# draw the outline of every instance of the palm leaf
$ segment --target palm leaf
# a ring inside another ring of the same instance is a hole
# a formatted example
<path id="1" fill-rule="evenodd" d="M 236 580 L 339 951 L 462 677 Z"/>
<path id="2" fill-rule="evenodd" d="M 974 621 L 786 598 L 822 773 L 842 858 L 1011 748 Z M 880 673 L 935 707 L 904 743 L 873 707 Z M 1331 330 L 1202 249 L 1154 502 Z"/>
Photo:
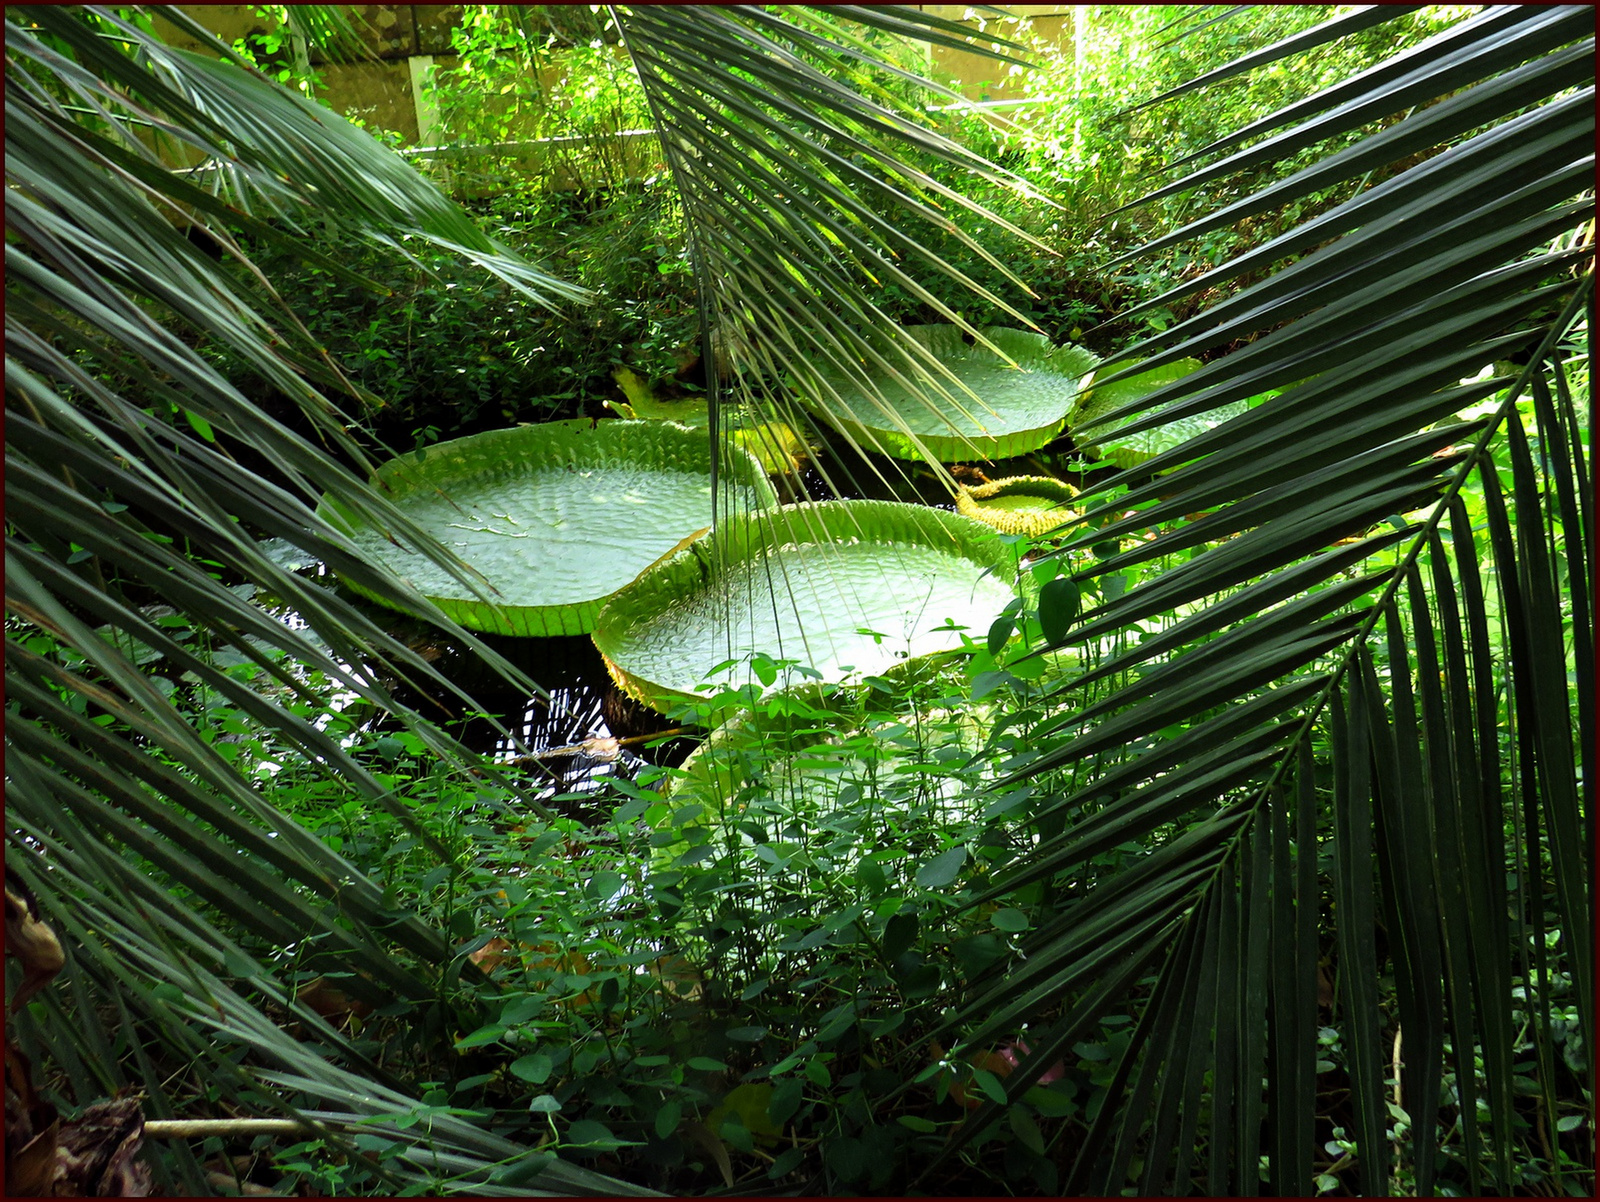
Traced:
<path id="1" fill-rule="evenodd" d="M 474 701 L 344 599 L 281 566 L 267 546 L 280 538 L 469 642 L 508 679 L 533 693 L 538 687 L 444 616 L 403 580 L 364 559 L 351 541 L 314 512 L 321 492 L 437 561 L 481 597 L 486 585 L 351 471 L 367 460 L 334 396 L 361 400 L 245 257 L 231 233 L 298 248 L 312 221 L 402 253 L 407 238 L 453 250 L 553 304 L 582 295 L 504 252 L 443 196 L 364 133 L 241 67 L 217 42 L 214 59 L 168 49 L 139 21 L 105 10 L 7 10 L 6 606 L 8 870 L 26 882 L 74 951 L 73 1004 L 20 1019 L 31 1046 L 57 1051 L 81 1103 L 124 1085 L 118 1041 L 137 1024 L 133 1062 L 153 1115 L 170 1118 L 182 1105 L 174 1064 L 206 1071 L 215 1088 L 208 1102 L 247 1112 L 294 1112 L 292 1098 L 261 1089 L 235 1049 L 331 1092 L 360 1093 L 387 1081 L 391 1110 L 408 1106 L 384 1071 L 293 996 L 294 947 L 376 1004 L 434 1005 L 463 962 L 451 938 L 386 898 L 383 887 L 263 797 L 252 760 L 232 761 L 142 666 L 155 657 L 196 691 L 234 707 L 346 792 L 406 823 L 449 873 L 455 857 L 333 732 L 299 714 L 298 701 L 323 702 L 318 678 L 396 716 L 454 771 L 480 766 L 454 739 L 394 699 L 403 683 L 466 711 Z M 315 436 L 297 435 L 235 389 L 194 347 L 205 340 L 228 347 L 304 414 Z M 452 1177 L 482 1184 L 489 1162 L 524 1152 L 453 1135 Z M 621 1184 L 551 1166 L 549 1192 L 615 1192 Z M 200 252 L 182 228 L 198 225 L 244 267 L 250 286 Z M 164 1161 L 188 1193 L 207 1192 L 197 1162 L 186 1151 Z M 253 599 L 261 592 L 294 609 L 304 625 L 281 622 Z M 426 1186 L 437 1177 L 402 1168 L 394 1185 Z M 302 1028 L 293 1039 L 265 1009 Z"/>
<path id="2" fill-rule="evenodd" d="M 1494 9 L 1253 129 L 1284 131 L 1160 189 L 1158 197 L 1275 160 L 1410 105 L 1415 112 L 1142 248 L 1146 254 L 1421 153 L 1422 160 L 1155 303 L 1224 281 L 1320 239 L 1327 245 L 1122 355 L 1144 370 L 1256 334 L 1247 347 L 1090 422 L 1135 432 L 1273 389 L 1281 394 L 1083 494 L 1085 532 L 1059 554 L 1142 530 L 1158 535 L 1075 573 L 1081 584 L 1142 564 L 1145 579 L 1087 612 L 1066 643 L 1092 642 L 1177 609 L 1180 618 L 1058 688 L 1059 715 L 1027 777 L 1082 763 L 1078 787 L 1047 802 L 989 899 L 1031 880 L 1054 882 L 1061 915 L 1027 938 L 1021 959 L 980 979 L 951 1026 L 978 1045 L 1030 1018 L 1046 1028 L 1006 1087 L 1013 1101 L 1101 1015 L 1135 1005 L 1142 1016 L 1065 1185 L 1068 1192 L 1258 1192 L 1261 1159 L 1276 1193 L 1314 1193 L 1312 1123 L 1317 1113 L 1317 928 L 1331 926 L 1339 986 L 1334 1005 L 1352 1104 L 1357 1192 L 1388 1193 L 1394 1101 L 1404 1107 L 1418 1192 L 1433 1190 L 1436 1154 L 1454 1118 L 1470 1188 L 1512 1186 L 1514 1007 L 1526 1015 L 1546 1105 L 1554 1106 L 1552 1000 L 1568 972 L 1585 1022 L 1591 1017 L 1592 897 L 1585 839 L 1594 822 L 1589 774 L 1593 705 L 1571 702 L 1568 673 L 1588 674 L 1588 549 L 1583 378 L 1566 344 L 1586 345 L 1592 247 L 1574 236 L 1592 214 L 1592 12 L 1572 9 Z M 1134 838 L 1148 849 L 1119 871 L 1087 872 L 1091 859 Z M 1332 915 L 1321 910 L 1318 851 L 1330 855 Z M 994 1105 L 967 1121 L 956 1148 L 1001 1113 Z M 1457 1082 L 1455 1103 L 1435 1109 L 1447 1070 Z M 1394 1015 L 1380 1009 L 1382 976 L 1394 978 Z M 1561 927 L 1561 963 L 1546 947 L 1550 923 Z M 1496 375 L 1483 370 L 1512 355 L 1522 367 Z"/>
<path id="3" fill-rule="evenodd" d="M 873 291 L 894 283 L 988 347 L 982 332 L 930 291 L 921 279 L 930 272 L 945 276 L 1022 325 L 1027 319 L 924 245 L 924 228 L 954 237 L 1014 285 L 1027 287 L 995 254 L 975 241 L 945 210 L 965 211 L 1020 236 L 1027 236 L 940 181 L 927 164 L 940 164 L 1027 193 L 1026 185 L 933 131 L 917 107 L 881 88 L 871 97 L 821 68 L 829 60 L 881 67 L 882 58 L 838 26 L 852 22 L 940 44 L 961 44 L 958 25 L 904 9 L 832 7 L 826 20 L 797 8 L 778 16 L 760 8 L 666 7 L 628 9 L 619 24 L 645 90 L 689 227 L 706 337 L 704 362 L 728 364 L 710 372 L 714 401 L 723 371 L 735 394 L 768 419 L 811 430 L 816 422 L 785 391 L 788 384 L 839 409 L 838 378 L 868 399 L 913 445 L 921 443 L 879 387 L 891 382 L 927 403 L 964 413 L 977 402 L 947 368 L 898 328 L 872 300 Z M 927 92 L 932 86 L 902 70 L 886 69 L 899 83 Z M 719 439 L 713 403 L 712 441 Z"/>

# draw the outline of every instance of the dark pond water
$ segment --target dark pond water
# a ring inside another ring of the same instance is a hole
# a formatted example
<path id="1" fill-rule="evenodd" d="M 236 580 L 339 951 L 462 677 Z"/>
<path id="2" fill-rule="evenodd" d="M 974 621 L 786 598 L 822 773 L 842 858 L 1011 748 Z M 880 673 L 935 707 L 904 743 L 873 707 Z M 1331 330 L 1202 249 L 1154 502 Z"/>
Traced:
<path id="1" fill-rule="evenodd" d="M 466 644 L 419 623 L 369 605 L 368 612 L 430 661 L 438 672 L 473 696 L 482 708 L 482 715 L 465 715 L 402 685 L 395 688 L 396 699 L 444 725 L 469 748 L 501 761 L 539 769 L 551 776 L 550 792 L 588 792 L 598 787 L 598 778 L 618 769 L 629 774 L 648 764 L 675 765 L 688 755 L 700 735 L 632 700 L 612 680 L 590 637 L 517 638 L 483 635 L 482 641 L 542 687 L 548 696 L 530 695 L 504 681 Z M 496 729 L 496 721 L 515 737 L 510 740 Z"/>

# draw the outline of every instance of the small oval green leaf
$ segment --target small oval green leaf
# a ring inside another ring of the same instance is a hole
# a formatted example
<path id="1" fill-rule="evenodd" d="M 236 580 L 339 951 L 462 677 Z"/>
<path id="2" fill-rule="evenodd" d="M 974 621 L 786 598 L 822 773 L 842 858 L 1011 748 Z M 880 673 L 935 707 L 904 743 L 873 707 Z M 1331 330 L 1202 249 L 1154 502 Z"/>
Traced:
<path id="1" fill-rule="evenodd" d="M 523 1056 L 512 1062 L 509 1068 L 512 1075 L 531 1084 L 542 1084 L 548 1080 L 553 1070 L 553 1062 L 550 1056 L 543 1053 L 532 1053 Z"/>
<path id="2" fill-rule="evenodd" d="M 1036 1155 L 1043 1155 L 1045 1147 L 1042 1135 L 1033 1117 L 1020 1108 L 1012 1107 L 1007 1113 L 1012 1128 L 1021 1143 Z"/>
<path id="3" fill-rule="evenodd" d="M 917 914 L 901 913 L 893 916 L 887 922 L 883 939 L 883 950 L 885 958 L 892 961 L 896 959 L 910 948 L 918 935 L 919 923 Z"/>
<path id="4" fill-rule="evenodd" d="M 459 1050 L 483 1046 L 496 1042 L 505 1034 L 506 1028 L 499 1024 L 491 1024 L 480 1028 L 457 1040 L 455 1046 Z"/>
<path id="5" fill-rule="evenodd" d="M 591 1148 L 597 1150 L 607 1150 L 625 1146 L 634 1146 L 633 1142 L 621 1140 L 603 1124 L 595 1120 L 586 1119 L 574 1121 L 564 1142 L 570 1146 Z"/>
<path id="6" fill-rule="evenodd" d="M 767 1113 L 769 1118 L 774 1125 L 780 1128 L 797 1112 L 803 1099 L 804 1083 L 798 1078 L 789 1078 L 776 1085 L 768 1104 Z"/>
<path id="7" fill-rule="evenodd" d="M 1066 578 L 1059 577 L 1045 583 L 1041 590 L 1038 609 L 1041 628 L 1046 640 L 1051 643 L 1059 643 L 1065 639 L 1081 609 L 1081 592 L 1077 584 Z"/>
<path id="8" fill-rule="evenodd" d="M 1019 909 L 1008 907 L 996 911 L 991 917 L 991 922 L 997 929 L 1007 932 L 1014 933 L 1026 930 L 1029 925 L 1026 915 Z"/>
<path id="9" fill-rule="evenodd" d="M 997 1103 L 1004 1105 L 1007 1101 L 1006 1092 L 1003 1084 L 996 1075 L 984 1069 L 973 1069 L 974 1082 L 985 1095 Z"/>
<path id="10" fill-rule="evenodd" d="M 669 1100 L 663 1104 L 656 1114 L 654 1121 L 654 1129 L 658 1137 L 664 1140 L 670 1137 L 677 1129 L 682 1117 L 682 1103 L 677 1100 Z"/>
<path id="11" fill-rule="evenodd" d="M 991 656 L 997 656 L 1016 629 L 1015 621 L 1010 616 L 1002 616 L 993 622 L 988 632 L 986 646 Z"/>
<path id="12" fill-rule="evenodd" d="M 955 880 L 967 856 L 966 847 L 958 845 L 938 855 L 918 869 L 915 879 L 919 887 L 931 889 L 943 888 Z"/>

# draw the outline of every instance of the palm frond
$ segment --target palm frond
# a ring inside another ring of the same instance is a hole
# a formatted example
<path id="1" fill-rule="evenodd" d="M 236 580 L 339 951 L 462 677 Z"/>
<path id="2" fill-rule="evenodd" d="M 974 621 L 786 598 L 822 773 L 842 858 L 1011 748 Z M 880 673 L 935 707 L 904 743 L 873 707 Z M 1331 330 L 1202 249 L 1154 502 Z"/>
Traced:
<path id="1" fill-rule="evenodd" d="M 892 283 L 987 345 L 978 327 L 929 290 L 922 278 L 937 272 L 1023 325 L 1031 324 L 1002 300 L 925 246 L 918 229 L 941 230 L 1021 289 L 1027 285 L 950 215 L 964 211 L 1022 238 L 1027 236 L 934 176 L 930 161 L 1024 193 L 1031 188 L 934 131 L 918 107 L 880 87 L 874 95 L 837 79 L 818 64 L 842 59 L 883 71 L 918 93 L 948 93 L 891 64 L 839 25 L 853 23 L 938 44 L 964 44 L 962 27 L 906 9 L 829 8 L 826 19 L 799 8 L 778 15 L 757 7 L 642 7 L 626 10 L 619 23 L 647 95 L 687 220 L 703 313 L 708 365 L 725 359 L 735 395 L 770 419 L 808 430 L 814 421 L 790 399 L 788 385 L 837 402 L 830 373 L 860 388 L 916 444 L 916 437 L 884 399 L 879 385 L 890 380 L 918 396 L 943 400 L 960 410 L 976 402 L 950 372 L 898 328 L 870 297 Z"/>
<path id="2" fill-rule="evenodd" d="M 294 1109 L 241 1064 L 278 1065 L 331 1090 L 390 1081 L 369 1057 L 294 997 L 296 972 L 347 974 L 350 994 L 378 1005 L 447 1006 L 464 959 L 453 941 L 264 797 L 255 761 L 173 704 L 180 691 L 247 715 L 283 752 L 410 829 L 448 876 L 456 858 L 334 730 L 301 715 L 330 686 L 395 716 L 451 771 L 482 770 L 475 755 L 394 698 L 401 683 L 463 711 L 480 709 L 468 695 L 346 600 L 284 566 L 269 548 L 279 538 L 454 633 L 529 694 L 539 687 L 437 611 L 407 582 L 362 559 L 347 537 L 315 516 L 318 497 L 329 492 L 484 592 L 482 581 L 362 481 L 366 452 L 341 404 L 364 403 L 245 255 L 253 242 L 301 248 L 310 228 L 404 251 L 410 239 L 452 250 L 552 304 L 583 297 L 496 246 L 468 217 L 368 135 L 252 72 L 212 41 L 213 59 L 169 49 L 139 20 L 109 10 L 11 9 L 6 12 L 7 870 L 25 881 L 74 949 L 73 1005 L 22 1025 L 59 1052 L 82 1103 L 124 1085 L 117 1048 L 131 1043 L 151 1111 L 169 1118 L 184 1101 L 272 1113 Z M 296 433 L 227 381 L 196 346 L 225 345 L 305 417 L 311 436 Z M 552 1166 L 549 1192 L 615 1192 L 620 1184 Z M 184 234 L 199 226 L 244 272 L 224 270 Z M 195 1160 L 171 1159 L 187 1193 L 208 1192 Z M 210 1090 L 167 1078 L 180 1061 L 209 1072 Z M 443 1141 L 459 1153 L 453 1176 L 474 1144 L 463 1135 Z M 355 278 L 332 257 L 304 251 L 324 269 Z M 264 594 L 299 617 L 282 621 L 259 603 Z M 395 1140 L 421 1148 L 432 1139 L 401 1131 Z M 431 1183 L 420 1171 L 395 1185 Z"/>
<path id="3" fill-rule="evenodd" d="M 1019 960 L 980 979 L 952 1025 L 977 1044 L 1032 1018 L 1034 1052 L 1005 1084 L 1013 1102 L 1102 1015 L 1134 1005 L 1141 1016 L 1065 1187 L 1069 1193 L 1259 1192 L 1314 1193 L 1318 958 L 1336 964 L 1335 1017 L 1352 1106 L 1357 1192 L 1389 1192 L 1395 1107 L 1402 1107 L 1416 1192 L 1429 1193 L 1447 1129 L 1473 1188 L 1511 1188 L 1516 1025 L 1528 1024 L 1545 1104 L 1553 1108 L 1556 1070 L 1550 1008 L 1568 988 L 1590 1022 L 1594 711 L 1581 686 L 1592 671 L 1585 408 L 1587 308 L 1593 305 L 1592 243 L 1575 237 L 1592 215 L 1592 11 L 1494 9 L 1254 129 L 1285 131 L 1160 189 L 1158 197 L 1285 156 L 1412 105 L 1415 112 L 1143 248 L 1144 254 L 1419 155 L 1421 160 L 1163 299 L 1226 281 L 1310 244 L 1321 248 L 1125 353 L 1144 369 L 1247 337 L 1249 345 L 1103 418 L 1137 431 L 1275 389 L 1278 395 L 1085 494 L 1084 533 L 1058 553 L 1154 533 L 1072 575 L 1081 586 L 1141 565 L 1146 579 L 1087 610 L 1066 644 L 1091 643 L 1173 610 L 1179 618 L 1057 689 L 1060 716 L 1040 735 L 1045 751 L 1019 778 L 1084 764 L 1087 781 L 1046 803 L 988 898 L 1039 880 L 1058 891 L 1060 917 L 1028 937 Z M 1149 848 L 1117 871 L 1090 871 L 1091 859 L 1134 838 Z M 957 1147 L 1002 1112 L 993 1105 L 968 1120 Z M 1379 981 L 1392 973 L 1395 1013 L 1383 1013 Z M 1560 966 L 1546 936 L 1560 925 Z M 1435 1107 L 1449 1073 L 1455 1099 Z"/>
<path id="4" fill-rule="evenodd" d="M 279 973 L 189 908 L 173 906 L 168 887 L 117 856 L 74 823 L 93 816 L 71 805 L 59 837 L 40 844 L 50 863 L 41 871 L 38 855 L 14 856 L 15 866 L 28 887 L 45 895 L 71 889 L 73 905 L 51 916 L 69 936 L 71 974 L 115 1003 L 125 1020 L 161 1026 L 164 1038 L 189 1053 L 193 1075 L 253 1111 L 306 1121 L 333 1147 L 360 1156 L 355 1135 L 381 1139 L 396 1151 L 377 1160 L 378 1175 L 392 1188 L 512 1196 L 613 1196 L 626 1185 L 492 1134 L 457 1114 L 419 1114 L 418 1101 L 402 1092 L 387 1072 L 281 985 Z M 24 1042 L 57 1051 L 65 1034 L 86 1035 L 83 1017 L 51 1004 L 49 1040 L 31 1015 L 22 1021 Z M 117 1076 L 117 1056 L 99 1057 L 87 1046 L 78 1062 L 106 1073 L 79 1089 L 88 1096 L 128 1084 Z M 157 1117 L 171 1117 L 165 1106 L 171 1091 L 149 1073 L 142 1082 Z M 253 882 L 271 898 L 279 895 L 269 872 Z M 298 1038 L 285 1029 L 286 1017 L 299 1026 Z"/>
<path id="5" fill-rule="evenodd" d="M 1223 66 L 1192 79 L 1142 103 L 1138 108 L 1149 107 L 1168 101 L 1191 91 L 1256 69 L 1274 61 L 1324 45 L 1403 14 L 1379 5 L 1365 5 L 1239 58 Z M 1234 6 L 1168 39 L 1169 43 L 1191 35 L 1213 24 L 1239 16 L 1251 6 Z M 1407 11 L 1414 11 L 1417 6 L 1409 6 Z"/>

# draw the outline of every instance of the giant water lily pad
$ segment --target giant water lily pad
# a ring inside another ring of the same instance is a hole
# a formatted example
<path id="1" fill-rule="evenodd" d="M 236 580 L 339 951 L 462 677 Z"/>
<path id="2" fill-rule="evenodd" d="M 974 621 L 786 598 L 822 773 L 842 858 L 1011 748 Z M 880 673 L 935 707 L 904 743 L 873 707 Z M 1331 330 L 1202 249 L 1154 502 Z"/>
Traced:
<path id="1" fill-rule="evenodd" d="M 358 546 L 412 583 L 462 626 L 486 632 L 526 636 L 583 634 L 591 630 L 602 603 L 657 559 L 710 525 L 710 451 L 705 434 L 671 423 L 579 420 L 484 433 L 445 442 L 380 466 L 373 479 L 405 513 L 485 577 L 496 603 L 483 602 L 426 556 L 398 546 L 325 499 L 322 512 L 341 519 Z M 769 481 L 749 455 L 732 454 L 727 462 L 734 509 L 741 511 L 776 503 Z M 350 580 L 346 584 L 380 601 Z"/>
<path id="2" fill-rule="evenodd" d="M 962 712 L 932 711 L 895 717 L 808 712 L 803 720 L 788 714 L 740 711 L 721 722 L 681 765 L 680 773 L 671 779 L 670 795 L 675 807 L 700 801 L 707 816 L 725 812 L 726 805 L 743 801 L 741 793 L 759 793 L 821 813 L 870 789 L 880 805 L 917 797 L 926 802 L 948 800 L 982 786 L 971 759 L 983 746 L 993 719 L 992 706 L 974 706 Z M 926 770 L 928 761 L 937 761 L 944 770 L 936 774 Z M 701 816 L 690 815 L 677 824 L 703 821 Z"/>
<path id="3" fill-rule="evenodd" d="M 1127 435 L 1119 431 L 1149 414 L 1140 413 L 1079 433 L 1087 423 L 1143 397 L 1199 369 L 1203 365 L 1197 359 L 1187 358 L 1088 389 L 1075 405 L 1068 423 L 1081 450 L 1096 453 L 1121 467 L 1129 469 L 1159 453 L 1172 449 L 1248 409 L 1248 401 L 1239 401 L 1167 422 L 1163 425 Z M 1115 364 L 1107 376 L 1116 375 L 1136 363 Z"/>
<path id="4" fill-rule="evenodd" d="M 957 512 L 984 522 L 1005 533 L 1037 538 L 1044 536 L 1078 515 L 1070 506 L 1078 490 L 1057 478 L 1041 476 L 1015 476 L 991 481 L 975 486 L 961 485 L 956 498 Z"/>
<path id="5" fill-rule="evenodd" d="M 802 403 L 861 445 L 900 458 L 921 459 L 915 440 L 942 463 L 1016 456 L 1046 445 L 1061 431 L 1084 378 L 1099 362 L 1093 353 L 1079 346 L 1053 346 L 1043 335 L 1000 327 L 985 328 L 984 335 L 1018 365 L 1014 368 L 985 347 L 964 343 L 960 329 L 950 325 L 906 326 L 906 332 L 927 348 L 979 399 L 973 400 L 947 381 L 940 380 L 956 403 L 935 396 L 932 410 L 888 377 L 877 380 L 877 387 L 899 423 L 840 374 L 826 371 L 824 376 L 838 397 L 802 396 Z"/>
<path id="6" fill-rule="evenodd" d="M 979 640 L 1013 595 L 1014 553 L 989 527 L 949 512 L 895 502 L 850 501 L 801 504 L 729 519 L 712 534 L 664 558 L 607 602 L 592 636 L 626 691 L 661 709 L 691 697 L 716 666 L 732 662 L 732 675 L 717 678 L 737 688 L 764 672 L 762 683 L 779 689 L 808 675 L 792 668 L 762 669 L 758 655 L 796 662 L 826 681 L 841 681 L 885 672 L 918 657 L 960 648 L 960 628 Z"/>

